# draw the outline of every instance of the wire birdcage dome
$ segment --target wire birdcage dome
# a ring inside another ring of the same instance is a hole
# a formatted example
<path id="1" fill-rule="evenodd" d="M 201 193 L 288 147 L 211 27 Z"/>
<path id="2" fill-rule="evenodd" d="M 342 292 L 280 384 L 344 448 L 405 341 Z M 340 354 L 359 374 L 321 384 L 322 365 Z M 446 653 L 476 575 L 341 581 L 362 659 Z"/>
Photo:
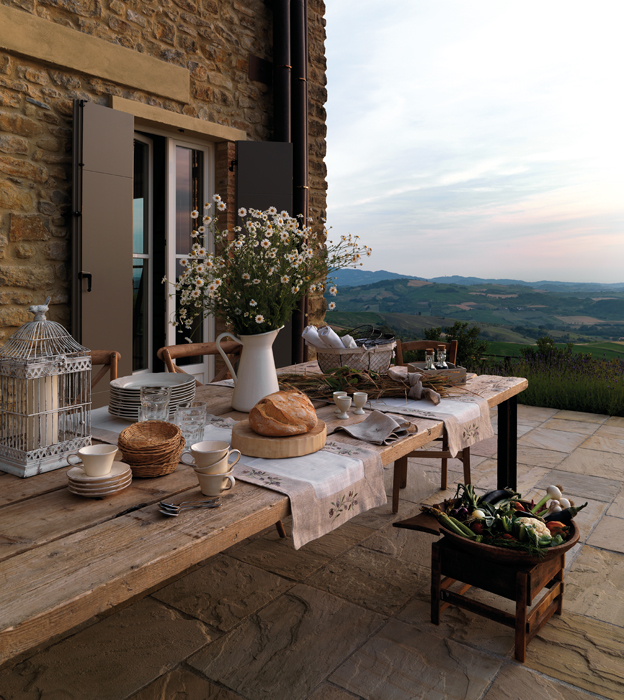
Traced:
<path id="1" fill-rule="evenodd" d="M 91 362 L 90 351 L 75 341 L 63 326 L 44 317 L 51 297 L 47 297 L 45 304 L 28 308 L 35 316 L 34 320 L 21 326 L 0 350 L 0 469 L 23 477 L 67 466 L 64 456 L 91 443 L 90 426 L 91 398 Z"/>

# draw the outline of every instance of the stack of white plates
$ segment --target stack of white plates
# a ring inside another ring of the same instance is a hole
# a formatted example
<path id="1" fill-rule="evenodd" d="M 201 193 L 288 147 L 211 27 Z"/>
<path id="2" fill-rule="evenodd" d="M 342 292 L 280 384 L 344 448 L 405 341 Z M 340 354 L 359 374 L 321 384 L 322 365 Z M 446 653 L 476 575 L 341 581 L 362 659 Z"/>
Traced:
<path id="1" fill-rule="evenodd" d="M 109 414 L 132 421 L 138 420 L 138 413 L 140 405 L 140 393 L 141 387 L 171 387 L 170 416 L 172 416 L 179 404 L 193 401 L 195 396 L 195 379 L 191 375 L 167 373 L 148 373 L 118 378 L 110 382 Z"/>
<path id="2" fill-rule="evenodd" d="M 111 471 L 107 475 L 95 477 L 87 476 L 82 467 L 77 466 L 68 470 L 67 474 L 69 483 L 68 488 L 71 493 L 87 497 L 100 497 L 111 495 L 120 491 L 128 487 L 132 481 L 132 472 L 129 465 L 121 462 L 114 462 Z"/>

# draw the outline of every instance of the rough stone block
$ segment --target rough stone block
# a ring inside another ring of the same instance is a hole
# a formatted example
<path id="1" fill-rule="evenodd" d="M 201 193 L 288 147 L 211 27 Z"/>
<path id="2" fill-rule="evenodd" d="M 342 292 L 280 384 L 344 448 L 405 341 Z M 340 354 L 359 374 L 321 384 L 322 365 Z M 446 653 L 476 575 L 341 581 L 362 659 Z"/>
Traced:
<path id="1" fill-rule="evenodd" d="M 10 287 L 19 287 L 31 289 L 47 289 L 54 284 L 54 272 L 51 266 L 32 265 L 26 266 L 21 266 L 6 264 L 0 266 L 0 285 Z"/>
<path id="2" fill-rule="evenodd" d="M 16 257 L 22 259 L 26 259 L 30 258 L 34 256 L 36 251 L 32 244 L 25 243 L 19 243 L 15 245 L 15 251 Z"/>
<path id="3" fill-rule="evenodd" d="M 18 114 L 14 114 L 5 112 L 0 112 L 0 131 L 3 131 L 24 136 L 35 136 L 41 134 L 43 130 L 42 126 L 33 120 L 22 116 Z"/>
<path id="4" fill-rule="evenodd" d="M 0 327 L 17 327 L 23 325 L 23 324 L 32 320 L 32 316 L 25 308 L 2 308 L 0 311 Z"/>
<path id="5" fill-rule="evenodd" d="M 4 173 L 9 176 L 18 178 L 22 178 L 39 183 L 43 183 L 47 181 L 49 176 L 47 169 L 41 166 L 32 164 L 28 161 L 15 158 L 8 156 L 0 156 L 0 172 Z"/>
<path id="6" fill-rule="evenodd" d="M 14 242 L 28 240 L 47 240 L 50 236 L 49 230 L 43 220 L 39 215 L 29 215 L 11 214 L 9 233 L 9 240 Z"/>
<path id="7" fill-rule="evenodd" d="M 32 295 L 28 293 L 16 291 L 0 291 L 0 305 L 8 304 L 23 305 L 28 304 L 32 304 Z"/>
<path id="8" fill-rule="evenodd" d="M 49 243 L 46 247 L 46 258 L 49 260 L 63 261 L 68 259 L 69 254 L 68 245 L 65 241 L 60 241 L 56 240 Z"/>
<path id="9" fill-rule="evenodd" d="M 0 208 L 14 211 L 16 210 L 27 211 L 33 208 L 33 199 L 31 193 L 18 187 L 9 181 L 5 180 L 0 190 Z"/>
<path id="10" fill-rule="evenodd" d="M 28 142 L 24 139 L 19 137 L 8 135 L 0 135 L 0 152 L 7 153 L 24 155 L 28 153 Z"/>

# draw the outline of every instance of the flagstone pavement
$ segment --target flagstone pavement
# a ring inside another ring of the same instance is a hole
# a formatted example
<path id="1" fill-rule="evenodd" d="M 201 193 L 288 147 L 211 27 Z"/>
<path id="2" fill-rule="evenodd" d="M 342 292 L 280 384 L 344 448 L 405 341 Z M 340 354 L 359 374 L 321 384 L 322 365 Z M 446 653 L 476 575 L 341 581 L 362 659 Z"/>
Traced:
<path id="1" fill-rule="evenodd" d="M 529 645 L 524 665 L 513 660 L 513 630 L 452 607 L 443 613 L 439 628 L 429 623 L 430 546 L 433 536 L 392 527 L 392 522 L 416 514 L 423 499 L 433 503 L 455 491 L 439 492 L 439 462 L 410 460 L 408 487 L 402 492 L 399 514 L 392 515 L 389 504 L 354 518 L 334 532 L 295 551 L 271 529 L 228 550 L 133 604 L 93 619 L 59 641 L 0 670 L 1 700 L 355 700 L 500 700 L 583 700 L 591 698 L 624 699 L 624 418 L 519 406 L 519 490 L 526 496 L 540 495 L 550 483 L 561 485 L 569 499 L 589 504 L 577 517 L 582 541 L 568 553 L 563 616 L 555 616 Z M 473 482 L 480 491 L 495 487 L 495 443 L 493 439 L 473 447 Z M 459 462 L 451 463 L 450 481 L 462 479 Z"/>

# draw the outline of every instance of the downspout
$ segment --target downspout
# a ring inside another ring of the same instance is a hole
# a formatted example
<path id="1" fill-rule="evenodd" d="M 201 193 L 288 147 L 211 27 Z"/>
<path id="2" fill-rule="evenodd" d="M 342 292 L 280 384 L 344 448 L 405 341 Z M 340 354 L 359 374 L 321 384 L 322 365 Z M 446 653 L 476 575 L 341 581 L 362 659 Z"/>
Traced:
<path id="1" fill-rule="evenodd" d="M 303 214 L 306 225 L 309 213 L 308 156 L 308 11 L 307 0 L 291 0 L 291 39 L 292 75 L 291 81 L 292 99 L 291 115 L 293 151 L 293 206 L 295 215 Z M 303 362 L 306 357 L 302 333 L 306 324 L 306 301 L 304 298 L 292 317 L 292 348 L 293 362 Z"/>
<path id="2" fill-rule="evenodd" d="M 280 142 L 291 142 L 291 68 L 290 13 L 290 0 L 274 0 L 273 7 L 273 40 L 274 62 L 274 140 Z"/>

